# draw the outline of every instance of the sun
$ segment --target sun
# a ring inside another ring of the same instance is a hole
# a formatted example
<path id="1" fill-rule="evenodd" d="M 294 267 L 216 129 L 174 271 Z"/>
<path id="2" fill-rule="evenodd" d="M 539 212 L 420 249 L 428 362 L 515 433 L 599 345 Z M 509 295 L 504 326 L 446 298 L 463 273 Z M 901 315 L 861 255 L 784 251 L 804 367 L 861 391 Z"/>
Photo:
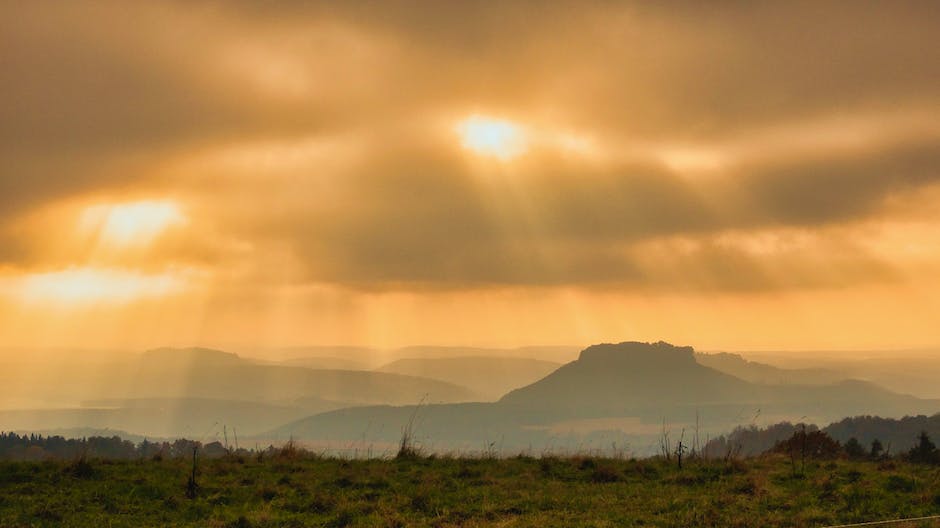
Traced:
<path id="1" fill-rule="evenodd" d="M 459 122 L 455 128 L 463 147 L 480 155 L 497 158 L 504 161 L 510 160 L 523 153 L 527 149 L 524 130 L 518 125 L 506 120 L 491 118 L 478 115 L 474 115 Z"/>

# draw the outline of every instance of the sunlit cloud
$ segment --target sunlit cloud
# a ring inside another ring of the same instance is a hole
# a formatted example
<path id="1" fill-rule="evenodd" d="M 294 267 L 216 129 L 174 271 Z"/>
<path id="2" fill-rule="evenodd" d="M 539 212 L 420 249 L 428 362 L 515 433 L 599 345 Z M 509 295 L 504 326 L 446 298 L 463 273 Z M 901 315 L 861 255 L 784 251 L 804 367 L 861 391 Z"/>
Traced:
<path id="1" fill-rule="evenodd" d="M 940 126 L 929 106 L 923 107 L 912 105 L 907 107 L 876 112 L 859 112 L 853 115 L 835 114 L 782 122 L 716 141 L 700 141 L 696 143 L 663 143 L 626 145 L 619 149 L 607 149 L 638 158 L 645 155 L 660 161 L 668 167 L 680 173 L 716 173 L 735 166 L 809 157 L 829 157 L 856 154 L 891 148 L 906 142 L 940 138 Z"/>
<path id="2" fill-rule="evenodd" d="M 46 304 L 56 306 L 79 306 L 102 303 L 107 304 L 122 304 L 137 300 L 171 295 L 183 291 L 186 283 L 182 277 L 167 273 L 151 275 L 123 270 L 84 268 L 75 268 L 66 270 L 42 273 L 28 274 L 24 276 L 0 279 L 0 292 L 18 299 L 28 304 Z"/>
<path id="3" fill-rule="evenodd" d="M 86 208 L 82 214 L 79 225 L 84 232 L 98 235 L 103 244 L 116 247 L 145 246 L 170 227 L 185 224 L 188 219 L 174 202 L 164 201 L 142 201 L 127 203 L 96 205 Z"/>

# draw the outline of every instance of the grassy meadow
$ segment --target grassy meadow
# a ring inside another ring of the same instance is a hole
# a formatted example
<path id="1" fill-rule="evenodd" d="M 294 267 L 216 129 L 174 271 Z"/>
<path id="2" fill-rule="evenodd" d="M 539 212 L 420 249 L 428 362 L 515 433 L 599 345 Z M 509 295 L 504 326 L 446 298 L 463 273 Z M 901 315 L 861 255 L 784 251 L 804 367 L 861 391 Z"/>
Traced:
<path id="1" fill-rule="evenodd" d="M 672 462 L 657 459 L 639 460 L 580 457 L 521 457 L 501 459 L 433 457 L 377 460 L 346 460 L 291 453 L 274 456 L 228 457 L 198 461 L 196 497 L 186 496 L 191 461 L 185 459 L 0 462 L 0 527 L 129 527 L 160 526 L 238 527 L 451 526 L 722 526 L 816 526 L 894 518 L 940 514 L 940 467 L 893 461 L 807 461 L 805 470 L 781 455 L 744 460 L 687 462 L 681 470 Z M 937 526 L 924 523 L 908 526 Z"/>

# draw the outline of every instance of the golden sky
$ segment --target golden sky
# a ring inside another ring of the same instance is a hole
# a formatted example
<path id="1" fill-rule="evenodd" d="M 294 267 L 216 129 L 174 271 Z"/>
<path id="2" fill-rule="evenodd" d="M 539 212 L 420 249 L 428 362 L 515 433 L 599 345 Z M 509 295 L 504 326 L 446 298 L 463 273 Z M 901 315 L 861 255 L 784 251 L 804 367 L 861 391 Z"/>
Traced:
<path id="1" fill-rule="evenodd" d="M 504 346 L 660 339 L 707 349 L 848 349 L 940 345 L 940 5 L 935 2 L 121 2 L 9 2 L 0 7 L 0 346 L 146 347 L 163 345 L 262 346 L 349 344 L 389 347 L 419 343 Z"/>

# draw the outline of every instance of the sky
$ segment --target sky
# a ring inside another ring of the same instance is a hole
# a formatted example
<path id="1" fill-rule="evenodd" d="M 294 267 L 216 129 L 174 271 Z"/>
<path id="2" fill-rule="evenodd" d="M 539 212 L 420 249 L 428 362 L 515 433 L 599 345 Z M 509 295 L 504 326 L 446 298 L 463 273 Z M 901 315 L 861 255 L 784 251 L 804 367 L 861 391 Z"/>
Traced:
<path id="1" fill-rule="evenodd" d="M 664 340 L 703 349 L 774 350 L 906 348 L 940 345 L 940 6 L 935 2 L 124 2 L 0 2 L 0 346 L 142 348 L 167 345 L 262 347 L 338 344 L 390 347 L 418 344 L 501 346 Z"/>

